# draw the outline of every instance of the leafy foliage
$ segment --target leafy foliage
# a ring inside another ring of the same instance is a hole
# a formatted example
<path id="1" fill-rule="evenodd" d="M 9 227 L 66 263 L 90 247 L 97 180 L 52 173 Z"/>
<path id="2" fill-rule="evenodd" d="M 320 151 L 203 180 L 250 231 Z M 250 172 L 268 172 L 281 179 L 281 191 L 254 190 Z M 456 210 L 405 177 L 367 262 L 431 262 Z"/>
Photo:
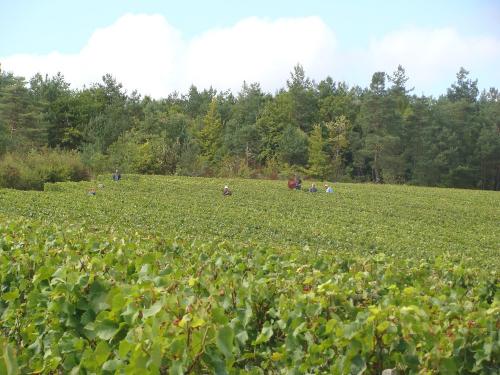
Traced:
<path id="1" fill-rule="evenodd" d="M 0 370 L 4 373 L 189 373 L 250 374 L 290 372 L 336 374 L 354 373 L 379 374 L 383 368 L 397 368 L 406 373 L 494 373 L 498 367 L 500 310 L 498 294 L 498 232 L 494 218 L 499 205 L 496 193 L 390 186 L 338 184 L 334 194 L 288 191 L 280 181 L 228 180 L 126 175 L 117 183 L 102 178 L 95 182 L 47 184 L 45 193 L 0 190 Z M 220 195 L 221 183 L 229 183 L 235 193 L 229 199 Z M 103 184 L 95 196 L 86 195 L 86 190 L 98 182 Z M 284 219 L 284 212 L 294 213 L 291 220 Z"/>
<path id="2" fill-rule="evenodd" d="M 11 188 L 25 190 L 43 190 L 44 183 L 50 182 L 67 181 L 75 181 L 88 180 L 90 177 L 89 171 L 82 162 L 78 154 L 72 151 L 50 150 L 44 150 L 40 152 L 32 151 L 26 155 L 12 154 L 7 154 L 0 162 L 0 187 Z"/>
<path id="3" fill-rule="evenodd" d="M 383 71 L 374 73 L 369 87 L 350 87 L 344 82 L 336 82 L 329 76 L 317 83 L 308 78 L 302 66 L 296 65 L 285 85 L 273 95 L 263 93 L 258 83 L 243 83 L 241 90 L 235 95 L 229 91 L 218 91 L 211 88 L 200 90 L 192 85 L 185 96 L 175 92 L 162 99 L 143 98 L 135 91 L 129 93 L 109 74 L 103 76 L 101 81 L 80 89 L 72 89 L 61 74 L 50 77 L 37 74 L 30 81 L 0 70 L 0 157 L 10 152 L 26 153 L 33 149 L 48 147 L 80 151 L 84 161 L 96 174 L 120 168 L 127 173 L 177 174 L 195 176 L 257 176 L 273 177 L 299 171 L 339 181 L 361 181 L 500 190 L 500 139 L 499 124 L 500 102 L 497 88 L 492 88 L 479 93 L 477 80 L 470 78 L 467 70 L 461 68 L 446 94 L 436 98 L 415 94 L 407 86 L 409 78 L 400 64 L 391 76 Z M 320 126 L 327 145 L 320 146 L 315 125 Z"/>

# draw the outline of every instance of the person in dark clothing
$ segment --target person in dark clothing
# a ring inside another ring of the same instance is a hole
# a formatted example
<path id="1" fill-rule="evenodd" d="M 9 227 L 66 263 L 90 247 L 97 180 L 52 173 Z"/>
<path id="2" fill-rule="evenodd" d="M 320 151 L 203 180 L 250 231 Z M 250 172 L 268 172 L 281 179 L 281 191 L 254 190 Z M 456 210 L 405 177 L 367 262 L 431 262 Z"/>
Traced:
<path id="1" fill-rule="evenodd" d="M 295 179 L 295 189 L 297 190 L 301 190 L 301 185 L 302 181 L 296 174 Z"/>
<path id="2" fill-rule="evenodd" d="M 112 177 L 114 181 L 119 181 L 121 179 L 121 175 L 118 170 L 117 168 L 115 172 L 116 173 L 113 173 Z"/>
<path id="3" fill-rule="evenodd" d="M 229 189 L 227 185 L 225 187 L 224 185 L 223 194 L 224 196 L 228 196 L 232 195 L 232 193 L 230 189 Z"/>
<path id="4" fill-rule="evenodd" d="M 313 183 L 310 189 L 309 188 L 309 192 L 314 193 L 318 191 L 315 184 Z"/>

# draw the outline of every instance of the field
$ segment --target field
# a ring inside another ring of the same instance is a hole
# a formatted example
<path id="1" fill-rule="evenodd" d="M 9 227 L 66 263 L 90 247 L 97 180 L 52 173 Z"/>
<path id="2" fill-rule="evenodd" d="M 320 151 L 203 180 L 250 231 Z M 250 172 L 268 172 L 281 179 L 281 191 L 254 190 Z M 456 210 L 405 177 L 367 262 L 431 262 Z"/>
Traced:
<path id="1" fill-rule="evenodd" d="M 500 261 L 500 195 L 492 192 L 382 185 L 334 184 L 335 194 L 289 191 L 284 181 L 232 180 L 128 175 L 117 184 L 104 177 L 95 182 L 49 184 L 44 192 L 0 191 L 0 373 L 124 373 L 137 374 L 226 373 L 259 374 L 354 373 L 379 374 L 385 368 L 398 368 L 401 373 L 495 373 L 500 365 L 500 303 L 498 294 Z M 231 197 L 223 197 L 220 188 L 227 183 L 235 191 Z M 86 194 L 92 186 L 98 187 L 96 197 Z"/>

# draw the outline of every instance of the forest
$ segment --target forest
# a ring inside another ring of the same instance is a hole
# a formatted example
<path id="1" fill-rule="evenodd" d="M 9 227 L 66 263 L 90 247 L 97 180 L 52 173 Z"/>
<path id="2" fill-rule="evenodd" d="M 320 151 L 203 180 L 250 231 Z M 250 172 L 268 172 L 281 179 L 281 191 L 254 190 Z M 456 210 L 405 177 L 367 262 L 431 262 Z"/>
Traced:
<path id="1" fill-rule="evenodd" d="M 309 79 L 299 63 L 293 69 L 283 88 L 272 94 L 264 92 L 258 83 L 243 83 L 239 93 L 191 87 L 185 95 L 175 91 L 162 100 L 144 96 L 136 91 L 129 92 L 110 74 L 103 75 L 102 81 L 77 89 L 71 87 L 62 74 L 51 76 L 38 74 L 28 79 L 0 70 L 0 186 L 26 188 L 42 188 L 45 181 L 84 179 L 117 169 L 124 173 L 261 178 L 284 178 L 296 173 L 305 177 L 333 181 L 383 183 L 500 190 L 500 95 L 497 88 L 479 91 L 478 84 L 463 67 L 447 91 L 438 97 L 414 94 L 405 69 L 400 65 L 393 73 L 375 72 L 368 87 L 351 86 L 328 77 L 318 82 Z"/>

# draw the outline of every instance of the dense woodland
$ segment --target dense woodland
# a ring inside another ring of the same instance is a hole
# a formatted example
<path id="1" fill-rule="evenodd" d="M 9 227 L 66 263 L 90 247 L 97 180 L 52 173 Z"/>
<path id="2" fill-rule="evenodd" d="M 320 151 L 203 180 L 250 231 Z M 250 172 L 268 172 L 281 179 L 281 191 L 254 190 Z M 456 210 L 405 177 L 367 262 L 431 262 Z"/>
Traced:
<path id="1" fill-rule="evenodd" d="M 129 93 L 111 75 L 105 75 L 101 82 L 79 89 L 72 89 L 61 74 L 51 77 L 38 74 L 28 80 L 0 70 L 0 154 L 4 177 L 19 174 L 15 167 L 30 158 L 32 164 L 46 162 L 51 154 L 65 155 L 66 160 L 77 158 L 95 174 L 119 168 L 123 172 L 207 176 L 284 177 L 297 173 L 307 177 L 337 181 L 362 181 L 500 190 L 500 96 L 497 88 L 479 93 L 477 83 L 464 68 L 459 71 L 455 81 L 440 98 L 415 95 L 407 85 L 408 77 L 400 65 L 394 73 L 375 72 L 368 88 L 352 87 L 328 77 L 318 83 L 308 79 L 302 67 L 297 64 L 285 86 L 273 95 L 263 92 L 258 83 L 243 83 L 240 93 L 220 92 L 211 88 L 202 90 L 192 86 L 187 94 L 174 93 L 163 99 L 156 99 L 133 92 Z"/>

